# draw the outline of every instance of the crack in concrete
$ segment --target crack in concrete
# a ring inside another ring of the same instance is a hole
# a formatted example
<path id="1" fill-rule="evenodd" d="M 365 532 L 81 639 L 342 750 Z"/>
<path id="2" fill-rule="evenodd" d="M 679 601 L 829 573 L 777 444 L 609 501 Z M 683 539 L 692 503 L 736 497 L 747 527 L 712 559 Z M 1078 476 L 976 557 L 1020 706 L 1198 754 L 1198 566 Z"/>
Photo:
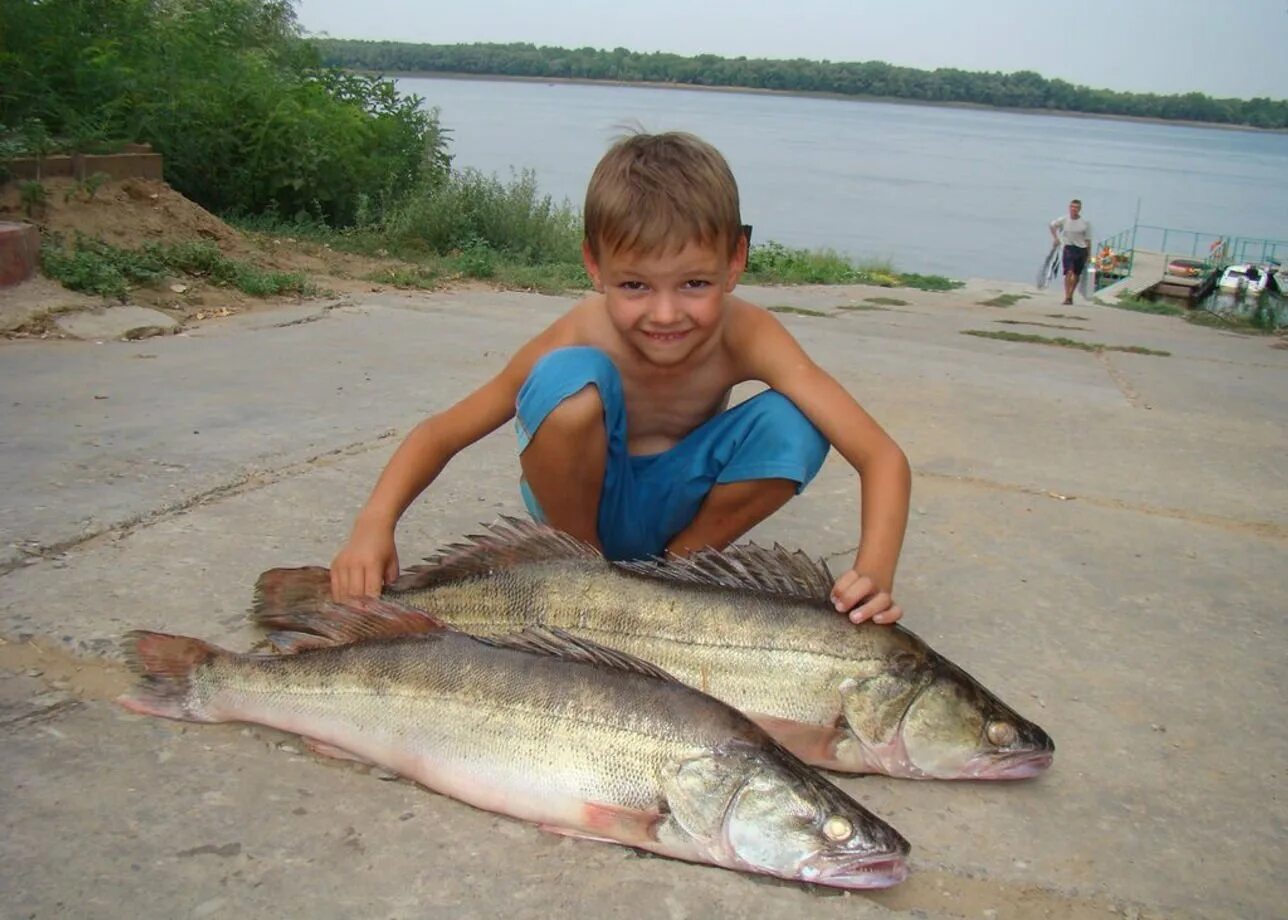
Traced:
<path id="1" fill-rule="evenodd" d="M 35 725 L 43 722 L 52 721 L 66 713 L 80 708 L 84 704 L 79 700 L 64 700 L 0 722 L 0 729 L 8 729 Z"/>
<path id="2" fill-rule="evenodd" d="M 992 490 L 1045 497 L 1060 501 L 1079 501 L 1096 507 L 1127 511 L 1216 527 L 1233 532 L 1253 535 L 1273 541 L 1288 541 L 1288 526 L 1266 521 L 1250 521 L 1218 515 L 1102 497 L 1065 495 L 1051 490 L 998 482 L 977 477 L 924 471 L 916 471 L 914 476 L 969 485 Z"/>
<path id="3" fill-rule="evenodd" d="M 330 312 L 340 307 L 348 305 L 351 302 L 346 298 L 342 298 L 334 303 L 322 305 L 320 312 L 289 321 L 273 324 L 273 328 L 284 328 L 312 323 L 326 318 Z"/>
<path id="4" fill-rule="evenodd" d="M 98 541 L 123 537 L 137 530 L 166 520 L 197 506 L 258 489 L 336 460 L 359 455 L 374 449 L 397 434 L 396 430 L 388 429 L 371 440 L 351 443 L 281 467 L 244 473 L 233 479 L 154 510 L 148 511 L 56 543 L 41 545 L 34 541 L 18 540 L 18 547 L 25 555 L 21 558 L 0 563 L 0 577 L 27 566 L 38 560 L 48 560 Z"/>
<path id="5" fill-rule="evenodd" d="M 1131 385 L 1125 375 L 1114 366 L 1108 354 L 1104 351 L 1095 353 L 1096 359 L 1102 364 L 1109 376 L 1132 408 L 1148 410 L 1153 407 L 1144 402 L 1140 395 Z"/>

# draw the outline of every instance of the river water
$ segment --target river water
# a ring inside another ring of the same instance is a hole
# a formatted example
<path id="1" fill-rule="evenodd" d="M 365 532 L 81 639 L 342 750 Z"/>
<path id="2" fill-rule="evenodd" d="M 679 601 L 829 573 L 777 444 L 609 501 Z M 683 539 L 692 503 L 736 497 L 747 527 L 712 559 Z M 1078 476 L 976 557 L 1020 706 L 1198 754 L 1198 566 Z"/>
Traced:
<path id="1" fill-rule="evenodd" d="M 474 167 L 507 179 L 513 170 L 532 169 L 543 191 L 579 207 L 593 166 L 624 124 L 637 123 L 650 131 L 689 130 L 714 143 L 726 155 L 740 184 L 744 221 L 754 225 L 754 241 L 775 240 L 791 246 L 830 247 L 853 257 L 890 259 L 899 270 L 1005 280 L 1032 280 L 1049 245 L 1048 221 L 1064 213 L 1069 199 L 1078 196 L 1097 237 L 1106 237 L 1139 223 L 1225 236 L 1288 238 L 1288 134 L 825 98 L 610 85 L 404 77 L 398 87 L 439 108 L 457 167 Z"/>

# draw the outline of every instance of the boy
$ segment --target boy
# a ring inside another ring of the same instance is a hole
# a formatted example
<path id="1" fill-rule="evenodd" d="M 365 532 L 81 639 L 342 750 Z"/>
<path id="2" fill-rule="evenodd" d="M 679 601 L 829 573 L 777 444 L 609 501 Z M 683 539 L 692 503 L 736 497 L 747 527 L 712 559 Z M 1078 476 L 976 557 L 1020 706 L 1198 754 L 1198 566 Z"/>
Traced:
<path id="1" fill-rule="evenodd" d="M 403 511 L 457 452 L 517 416 L 523 496 L 533 516 L 620 559 L 725 547 L 783 505 L 812 479 L 833 445 L 861 475 L 862 538 L 854 565 L 834 583 L 832 602 L 854 622 L 892 623 L 902 615 L 890 594 L 906 523 L 910 489 L 910 468 L 900 448 L 833 378 L 814 364 L 774 315 L 731 295 L 748 258 L 736 184 L 725 160 L 713 147 L 687 133 L 627 136 L 609 149 L 592 176 L 586 197 L 583 258 L 595 291 L 520 349 L 497 376 L 453 406 L 416 426 L 391 458 L 330 570 L 336 598 L 378 593 L 399 571 L 393 530 Z M 772 389 L 728 410 L 731 387 L 749 379 L 764 382 Z"/>

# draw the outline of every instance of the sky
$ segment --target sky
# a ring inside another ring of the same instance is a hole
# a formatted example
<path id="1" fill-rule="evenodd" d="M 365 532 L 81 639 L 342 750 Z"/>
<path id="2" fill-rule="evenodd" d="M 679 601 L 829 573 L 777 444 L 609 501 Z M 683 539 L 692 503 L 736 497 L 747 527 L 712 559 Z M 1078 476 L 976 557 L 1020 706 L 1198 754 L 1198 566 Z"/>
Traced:
<path id="1" fill-rule="evenodd" d="M 843 61 L 877 60 L 926 70 L 940 67 L 1006 72 L 1025 70 L 1087 86 L 1137 92 L 1179 93 L 1197 91 L 1216 97 L 1288 99 L 1288 0 L 987 0 L 983 4 L 951 0 L 627 0 L 458 0 L 444 4 L 417 0 L 295 0 L 299 23 L 313 35 L 426 43 L 519 42 L 566 47 L 625 48 L 633 51 Z"/>

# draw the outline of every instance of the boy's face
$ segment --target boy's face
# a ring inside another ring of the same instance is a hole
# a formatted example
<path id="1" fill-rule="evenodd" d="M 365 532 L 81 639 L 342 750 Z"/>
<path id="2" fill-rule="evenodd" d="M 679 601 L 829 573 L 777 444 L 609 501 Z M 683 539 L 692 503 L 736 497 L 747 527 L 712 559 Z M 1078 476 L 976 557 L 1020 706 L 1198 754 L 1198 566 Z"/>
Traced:
<path id="1" fill-rule="evenodd" d="M 722 245 L 718 248 L 691 242 L 676 253 L 601 252 L 597 259 L 586 244 L 582 247 L 585 264 L 597 291 L 605 294 L 609 317 L 623 338 L 649 361 L 659 365 L 677 365 L 690 356 L 719 329 L 724 313 L 725 296 L 733 290 L 746 262 L 746 241 L 741 236 L 737 250 L 731 258 Z"/>

